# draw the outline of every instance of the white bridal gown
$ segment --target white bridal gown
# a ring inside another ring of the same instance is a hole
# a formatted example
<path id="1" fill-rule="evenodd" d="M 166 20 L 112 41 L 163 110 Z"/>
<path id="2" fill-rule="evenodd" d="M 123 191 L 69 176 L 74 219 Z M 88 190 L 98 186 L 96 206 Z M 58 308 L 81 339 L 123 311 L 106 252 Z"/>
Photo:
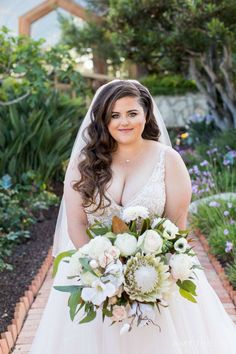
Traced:
<path id="1" fill-rule="evenodd" d="M 180 296 L 178 290 L 171 299 L 169 307 L 165 308 L 161 307 L 161 314 L 157 313 L 156 322 L 161 326 L 161 333 L 157 327 L 152 325 L 141 328 L 135 328 L 130 332 L 121 336 L 119 332 L 121 324 L 110 326 L 110 319 L 106 319 L 103 324 L 100 312 L 95 320 L 86 324 L 78 324 L 78 318 L 72 322 L 69 316 L 67 304 L 68 294 L 57 291 L 52 288 L 44 313 L 30 352 L 32 354 L 236 354 L 236 326 L 226 312 L 221 302 L 206 278 L 204 271 L 196 269 L 198 277 L 195 281 L 197 288 L 197 303 L 192 303 Z M 147 207 L 151 213 L 163 214 L 165 202 L 164 165 L 165 150 L 162 150 L 152 173 L 144 187 L 134 196 L 126 206 L 142 205 Z M 111 217 L 115 214 L 119 215 L 123 208 L 112 199 L 112 204 L 101 217 L 99 211 L 92 215 L 88 214 L 88 223 L 93 223 L 95 217 L 105 222 L 111 222 Z M 66 284 L 67 263 L 62 262 L 53 285 Z M 195 256 L 195 260 L 199 265 L 199 260 Z M 70 242 L 68 249 L 73 246 Z"/>

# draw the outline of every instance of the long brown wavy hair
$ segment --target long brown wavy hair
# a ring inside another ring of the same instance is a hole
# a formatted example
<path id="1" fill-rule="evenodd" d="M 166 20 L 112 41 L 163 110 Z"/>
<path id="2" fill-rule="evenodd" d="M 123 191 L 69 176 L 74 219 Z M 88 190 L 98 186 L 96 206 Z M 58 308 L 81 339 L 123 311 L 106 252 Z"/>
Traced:
<path id="1" fill-rule="evenodd" d="M 99 194 L 99 202 L 93 212 L 101 208 L 103 209 L 111 205 L 111 200 L 105 194 L 106 186 L 112 177 L 111 162 L 112 164 L 112 157 L 111 153 L 115 152 L 118 146 L 117 142 L 110 134 L 108 130 L 108 125 L 111 119 L 111 115 L 114 105 L 117 100 L 127 96 L 137 97 L 140 104 L 143 108 L 146 116 L 146 123 L 141 136 L 145 139 L 159 141 L 160 133 L 153 111 L 152 99 L 148 90 L 141 84 L 135 81 L 117 80 L 108 84 L 101 90 L 93 104 L 91 111 L 91 122 L 86 129 L 87 137 L 85 137 L 85 131 L 83 131 L 83 138 L 86 143 L 80 154 L 84 158 L 79 162 L 78 167 L 81 176 L 79 181 L 73 184 L 73 189 L 80 192 L 83 200 L 83 207 L 88 209 L 92 204 L 96 205 L 95 198 Z M 108 205 L 103 205 L 103 196 L 108 201 Z"/>

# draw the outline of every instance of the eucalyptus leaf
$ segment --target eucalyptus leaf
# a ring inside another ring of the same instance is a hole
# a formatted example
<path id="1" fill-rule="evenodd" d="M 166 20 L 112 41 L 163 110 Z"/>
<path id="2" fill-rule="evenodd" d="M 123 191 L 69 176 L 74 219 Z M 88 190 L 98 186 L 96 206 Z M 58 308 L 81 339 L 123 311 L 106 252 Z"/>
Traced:
<path id="1" fill-rule="evenodd" d="M 52 277 L 56 277 L 55 276 L 58 270 L 59 265 L 63 258 L 64 259 L 66 257 L 70 257 L 77 251 L 75 250 L 70 250 L 63 252 L 57 255 L 53 263 L 53 268 Z"/>
<path id="2" fill-rule="evenodd" d="M 72 292 L 70 296 L 68 301 L 68 305 L 70 309 L 70 317 L 72 321 L 73 321 L 76 314 L 76 310 L 81 298 L 81 293 L 82 289 L 81 288 L 77 291 Z"/>
<path id="3" fill-rule="evenodd" d="M 96 315 L 96 310 L 95 312 L 92 308 L 85 317 L 79 322 L 80 324 L 90 322 L 94 319 L 95 319 Z"/>
<path id="4" fill-rule="evenodd" d="M 67 292 L 71 293 L 76 292 L 80 289 L 84 287 L 83 286 L 77 285 L 70 285 L 66 286 L 53 286 L 53 288 L 59 291 L 63 292 Z"/>

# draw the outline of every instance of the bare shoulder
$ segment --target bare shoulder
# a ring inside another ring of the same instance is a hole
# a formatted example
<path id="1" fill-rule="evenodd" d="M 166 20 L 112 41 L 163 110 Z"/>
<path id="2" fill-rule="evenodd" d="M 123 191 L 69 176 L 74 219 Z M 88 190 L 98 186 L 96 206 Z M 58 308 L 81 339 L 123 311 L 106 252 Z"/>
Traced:
<path id="1" fill-rule="evenodd" d="M 171 165 L 174 163 L 176 164 L 179 163 L 184 163 L 181 156 L 180 155 L 176 150 L 169 146 L 164 144 L 157 141 L 152 141 L 151 144 L 153 145 L 153 149 L 157 152 L 155 153 L 161 153 L 159 152 L 163 151 L 165 152 L 165 156 L 166 164 Z"/>

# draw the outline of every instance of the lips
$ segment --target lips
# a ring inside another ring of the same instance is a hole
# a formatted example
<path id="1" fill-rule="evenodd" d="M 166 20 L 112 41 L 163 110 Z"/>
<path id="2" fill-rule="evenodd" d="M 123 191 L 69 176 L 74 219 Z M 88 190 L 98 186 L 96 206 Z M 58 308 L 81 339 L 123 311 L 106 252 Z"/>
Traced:
<path id="1" fill-rule="evenodd" d="M 118 130 L 123 132 L 124 131 L 130 131 L 134 129 L 132 128 L 128 129 L 120 129 Z"/>

